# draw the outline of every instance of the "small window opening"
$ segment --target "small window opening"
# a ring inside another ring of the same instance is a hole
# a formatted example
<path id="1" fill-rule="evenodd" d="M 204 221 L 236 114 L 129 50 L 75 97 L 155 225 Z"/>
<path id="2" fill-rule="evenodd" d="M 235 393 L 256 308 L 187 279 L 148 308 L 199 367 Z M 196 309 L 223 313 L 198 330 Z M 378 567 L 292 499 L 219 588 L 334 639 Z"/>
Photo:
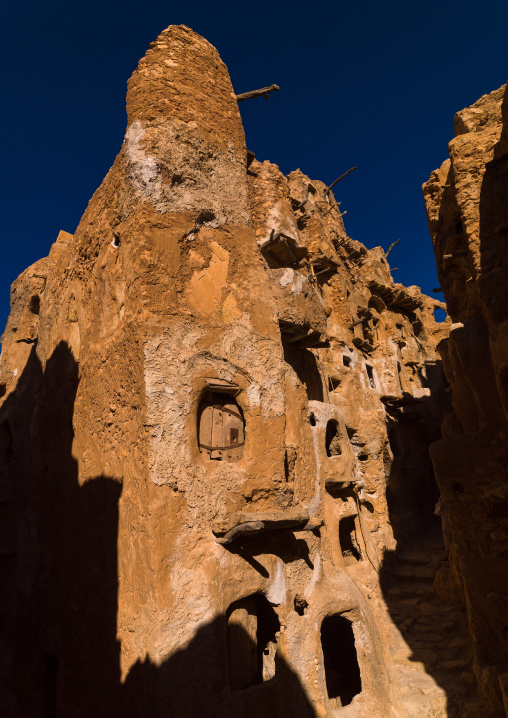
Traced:
<path id="1" fill-rule="evenodd" d="M 35 295 L 31 297 L 29 307 L 30 312 L 35 315 L 39 315 L 40 309 L 40 300 L 39 296 Z"/>
<path id="2" fill-rule="evenodd" d="M 119 248 L 121 243 L 120 240 L 119 236 L 116 234 L 115 234 L 111 243 L 111 246 L 115 248 Z"/>
<path id="3" fill-rule="evenodd" d="M 346 431 L 349 439 L 352 444 L 356 444 L 358 443 L 357 430 L 351 427 L 346 427 Z"/>
<path id="4" fill-rule="evenodd" d="M 347 356 L 348 355 L 344 355 L 342 356 L 343 366 L 348 367 L 352 366 L 351 365 L 351 357 Z"/>
<path id="5" fill-rule="evenodd" d="M 285 479 L 287 482 L 294 481 L 295 475 L 295 469 L 297 457 L 297 450 L 291 446 L 287 446 L 285 452 L 284 465 L 285 475 Z"/>
<path id="6" fill-rule="evenodd" d="M 275 662 L 277 650 L 277 641 L 280 629 L 280 623 L 277 615 L 264 596 L 257 594 L 235 602 L 228 610 L 228 649 L 230 684 L 233 691 L 244 689 L 251 685 L 263 683 L 274 677 L 275 673 Z"/>
<path id="7" fill-rule="evenodd" d="M 399 385 L 401 390 L 403 390 L 403 381 L 402 370 L 400 362 L 397 362 L 397 372 L 399 380 Z"/>
<path id="8" fill-rule="evenodd" d="M 457 496 L 461 495 L 461 494 L 465 493 L 465 490 L 461 483 L 457 482 L 453 484 L 453 493 Z"/>
<path id="9" fill-rule="evenodd" d="M 356 534 L 356 518 L 354 515 L 342 518 L 339 523 L 339 540 L 344 560 L 346 566 L 354 564 L 358 562 L 362 559 L 362 555 Z"/>
<path id="10" fill-rule="evenodd" d="M 374 370 L 372 366 L 367 364 L 366 369 L 369 381 L 371 388 L 376 388 L 375 383 L 374 374 Z"/>
<path id="11" fill-rule="evenodd" d="M 335 391 L 339 388 L 340 384 L 340 380 L 334 377 L 329 377 L 329 387 L 331 392 Z"/>
<path id="12" fill-rule="evenodd" d="M 325 617 L 321 627 L 321 642 L 323 652 L 326 686 L 331 708 L 338 708 L 349 705 L 355 696 L 361 692 L 362 688 L 360 670 L 356 651 L 354 634 L 351 622 L 344 617 L 339 615 Z"/>
<path id="13" fill-rule="evenodd" d="M 202 396 L 198 409 L 198 441 L 200 453 L 213 460 L 237 461 L 242 458 L 243 454 L 245 423 L 242 411 L 235 399 L 229 394 L 207 391 Z"/>
<path id="14" fill-rule="evenodd" d="M 314 413 L 311 413 L 309 416 L 309 422 L 311 426 L 316 426 L 316 419 Z"/>
<path id="15" fill-rule="evenodd" d="M 294 598 L 294 608 L 296 613 L 301 616 L 305 615 L 305 611 L 309 605 L 307 601 L 304 597 L 297 593 Z"/>
<path id="16" fill-rule="evenodd" d="M 326 449 L 326 453 L 328 457 L 334 456 L 341 455 L 340 439 L 339 435 L 338 426 L 338 422 L 335 420 L 329 420 L 326 427 L 325 442 Z"/>

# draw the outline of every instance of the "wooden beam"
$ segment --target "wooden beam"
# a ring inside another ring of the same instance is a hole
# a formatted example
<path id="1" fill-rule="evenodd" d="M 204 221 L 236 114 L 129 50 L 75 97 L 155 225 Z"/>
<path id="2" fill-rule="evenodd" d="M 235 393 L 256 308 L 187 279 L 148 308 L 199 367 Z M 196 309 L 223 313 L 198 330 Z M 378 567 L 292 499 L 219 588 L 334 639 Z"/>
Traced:
<path id="1" fill-rule="evenodd" d="M 401 242 L 401 239 L 398 239 L 390 245 L 385 255 L 387 257 L 395 246 L 400 242 Z"/>
<path id="2" fill-rule="evenodd" d="M 252 99 L 263 96 L 267 100 L 269 99 L 268 95 L 272 92 L 280 90 L 280 87 L 275 84 L 256 90 L 236 95 L 237 103 L 248 99 Z"/>
<path id="3" fill-rule="evenodd" d="M 327 195 L 335 185 L 353 171 L 359 169 L 356 167 L 352 167 L 346 172 L 340 176 L 330 185 L 326 188 L 324 194 Z"/>

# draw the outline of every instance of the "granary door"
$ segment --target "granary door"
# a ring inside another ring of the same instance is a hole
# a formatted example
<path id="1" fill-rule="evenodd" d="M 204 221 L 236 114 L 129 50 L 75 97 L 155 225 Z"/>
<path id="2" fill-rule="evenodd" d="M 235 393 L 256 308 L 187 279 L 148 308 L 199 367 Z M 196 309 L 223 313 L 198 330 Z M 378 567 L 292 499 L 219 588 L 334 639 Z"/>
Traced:
<path id="1" fill-rule="evenodd" d="M 215 392 L 206 392 L 201 399 L 198 412 L 198 440 L 201 453 L 208 454 L 211 459 L 233 461 L 240 459 L 243 453 L 244 437 L 244 421 L 239 406 L 232 396 Z"/>

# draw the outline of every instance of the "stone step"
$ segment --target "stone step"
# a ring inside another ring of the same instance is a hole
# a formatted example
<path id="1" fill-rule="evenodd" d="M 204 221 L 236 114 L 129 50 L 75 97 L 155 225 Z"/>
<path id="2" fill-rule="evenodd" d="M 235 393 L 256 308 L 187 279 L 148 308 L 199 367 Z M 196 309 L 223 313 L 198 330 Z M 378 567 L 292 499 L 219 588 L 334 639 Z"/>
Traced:
<path id="1" fill-rule="evenodd" d="M 406 579 L 416 579 L 420 580 L 425 579 L 433 581 L 437 569 L 433 566 L 419 565 L 412 565 L 405 563 L 395 563 L 391 568 L 391 574 L 396 577 Z"/>
<path id="2" fill-rule="evenodd" d="M 438 566 L 446 553 L 439 551 L 430 552 L 424 550 L 411 548 L 411 549 L 405 548 L 396 552 L 397 560 L 402 563 L 418 566 L 424 566 L 431 564 Z"/>
<path id="3" fill-rule="evenodd" d="M 404 598 L 409 598 L 415 596 L 423 597 L 428 600 L 434 598 L 435 593 L 434 592 L 433 584 L 428 581 L 418 581 L 415 579 L 411 581 L 399 581 L 384 591 L 385 599 L 390 609 L 391 603 L 390 598 L 395 600 L 399 597 Z"/>

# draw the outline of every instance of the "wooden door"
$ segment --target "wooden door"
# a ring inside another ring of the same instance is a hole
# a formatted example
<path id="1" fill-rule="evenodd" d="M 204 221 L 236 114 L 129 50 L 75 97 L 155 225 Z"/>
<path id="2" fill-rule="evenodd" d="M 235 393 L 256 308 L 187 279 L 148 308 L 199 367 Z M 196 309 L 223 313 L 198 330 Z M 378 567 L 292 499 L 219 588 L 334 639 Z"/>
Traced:
<path id="1" fill-rule="evenodd" d="M 244 423 L 240 408 L 232 396 L 215 392 L 206 392 L 203 396 L 198 409 L 198 441 L 201 453 L 208 455 L 210 459 L 218 460 L 235 461 L 242 457 L 244 441 Z"/>

